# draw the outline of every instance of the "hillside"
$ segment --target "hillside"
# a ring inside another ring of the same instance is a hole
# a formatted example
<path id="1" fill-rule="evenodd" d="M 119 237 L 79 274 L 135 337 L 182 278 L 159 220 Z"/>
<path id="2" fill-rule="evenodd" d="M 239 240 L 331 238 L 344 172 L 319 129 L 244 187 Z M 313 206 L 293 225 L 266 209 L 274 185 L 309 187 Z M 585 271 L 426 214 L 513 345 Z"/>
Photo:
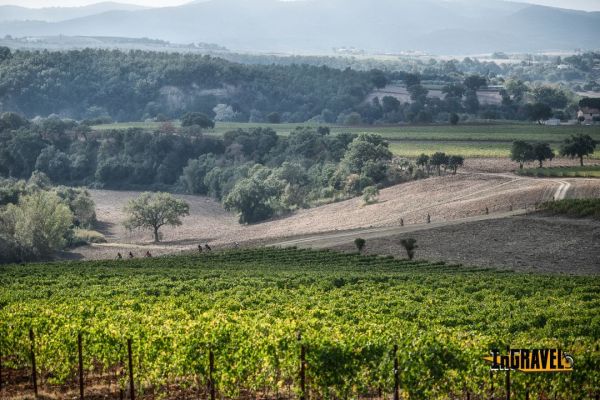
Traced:
<path id="1" fill-rule="evenodd" d="M 0 6 L 0 22 L 17 21 L 34 21 L 57 22 L 64 21 L 77 18 L 81 18 L 104 13 L 110 11 L 133 11 L 145 9 L 145 7 L 122 3 L 112 2 L 107 1 L 79 7 L 57 7 L 29 8 L 10 5 Z"/>
<path id="2" fill-rule="evenodd" d="M 575 47 L 584 48 L 593 47 L 600 32 L 600 13 L 591 13 L 515 3 L 495 2 L 471 2 L 469 7 L 460 7 L 454 3 L 437 0 L 411 0 L 400 2 L 389 0 L 354 0 L 350 1 L 336 0 L 287 2 L 274 0 L 211 0 L 174 7 L 140 10 L 117 10 L 56 22 L 0 22 L 0 35 L 27 36 L 79 35 L 98 36 L 149 37 L 181 43 L 198 42 L 217 43 L 237 51 L 290 52 L 331 52 L 332 48 L 350 46 L 376 52 L 396 52 L 413 49 L 441 54 L 462 54 L 475 52 L 510 51 L 570 50 Z"/>
<path id="3" fill-rule="evenodd" d="M 422 231 L 432 228 L 452 226 L 482 218 L 508 216 L 511 204 L 516 214 L 526 207 L 532 211 L 534 203 L 552 199 L 563 187 L 567 198 L 600 197 L 600 181 L 580 179 L 544 179 L 522 178 L 505 174 L 468 173 L 460 175 L 428 179 L 400 185 L 382 190 L 377 203 L 365 207 L 359 198 L 298 211 L 286 217 L 252 225 L 239 225 L 236 216 L 225 211 L 220 204 L 209 198 L 198 196 L 179 196 L 190 203 L 190 216 L 185 218 L 180 228 L 164 228 L 164 242 L 157 245 L 150 242 L 151 234 L 139 231 L 129 232 L 121 225 L 125 217 L 122 211 L 123 204 L 140 193 L 97 190 L 90 191 L 95 202 L 102 231 L 108 239 L 108 244 L 75 249 L 71 257 L 96 258 L 115 258 L 117 251 L 126 254 L 131 251 L 138 255 L 150 249 L 154 255 L 196 250 L 197 245 L 208 243 L 215 248 L 230 248 L 235 241 L 244 244 L 268 243 L 328 247 L 351 243 L 353 239 L 359 235 L 368 239 L 393 235 L 403 232 Z M 543 267 L 536 259 L 525 255 L 526 265 L 536 265 Z M 506 238 L 511 236 L 510 231 L 503 228 L 495 233 Z M 427 214 L 431 215 L 432 225 L 425 224 Z M 329 236 L 346 235 L 340 239 L 329 240 Z M 486 206 L 490 213 L 489 217 L 484 214 Z M 495 265 L 507 265 L 503 260 Z M 399 226 L 402 217 L 405 227 Z M 557 270 L 565 268 L 563 262 Z M 315 240 L 303 240 L 312 236 Z M 485 258 L 485 253 L 478 260 Z M 568 227 L 575 230 L 575 226 Z"/>

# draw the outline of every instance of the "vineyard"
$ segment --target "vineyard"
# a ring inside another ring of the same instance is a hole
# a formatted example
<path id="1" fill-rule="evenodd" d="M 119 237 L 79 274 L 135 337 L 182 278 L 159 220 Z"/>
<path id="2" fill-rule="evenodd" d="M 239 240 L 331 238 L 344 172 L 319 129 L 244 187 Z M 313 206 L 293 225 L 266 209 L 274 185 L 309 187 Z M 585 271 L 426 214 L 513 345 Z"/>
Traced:
<path id="1" fill-rule="evenodd" d="M 208 398 L 213 389 L 217 398 L 391 398 L 397 377 L 401 399 L 505 399 L 505 372 L 492 373 L 483 359 L 492 348 L 561 348 L 575 358 L 574 373 L 542 374 L 510 373 L 513 398 L 525 398 L 525 392 L 542 399 L 597 399 L 600 381 L 600 278 L 523 274 L 454 265 L 331 252 L 288 249 L 254 249 L 201 255 L 121 261 L 73 262 L 0 266 L 0 338 L 2 399 L 33 394 L 32 385 L 9 377 L 31 374 L 33 349 L 38 387 L 48 393 L 76 393 L 78 378 L 78 335 L 81 335 L 83 373 L 87 391 L 102 389 L 112 399 L 134 382 L 136 398 Z M 131 345 L 133 376 L 128 376 L 128 339 Z M 394 361 L 399 365 L 395 378 Z"/>

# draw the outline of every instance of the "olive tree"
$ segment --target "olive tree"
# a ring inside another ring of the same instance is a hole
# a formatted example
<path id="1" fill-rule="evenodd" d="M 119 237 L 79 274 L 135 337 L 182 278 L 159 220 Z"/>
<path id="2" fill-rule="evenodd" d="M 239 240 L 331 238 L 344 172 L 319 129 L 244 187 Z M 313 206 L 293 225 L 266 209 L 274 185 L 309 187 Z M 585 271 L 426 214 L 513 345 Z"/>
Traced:
<path id="1" fill-rule="evenodd" d="M 532 145 L 524 141 L 518 140 L 513 142 L 511 149 L 511 160 L 519 163 L 520 169 L 522 169 L 525 162 L 533 161 L 535 158 Z"/>
<path id="2" fill-rule="evenodd" d="M 436 152 L 431 156 L 430 160 L 430 164 L 436 168 L 439 177 L 441 174 L 441 166 L 447 166 L 449 161 L 449 158 L 445 153 L 441 152 Z"/>
<path id="3" fill-rule="evenodd" d="M 551 160 L 556 156 L 548 143 L 535 143 L 532 150 L 535 158 L 539 163 L 539 167 L 542 168 L 543 166 L 543 162 L 547 160 Z"/>
<path id="4" fill-rule="evenodd" d="M 459 155 L 450 155 L 448 159 L 448 167 L 452 170 L 454 175 L 456 174 L 458 167 L 460 167 L 464 165 L 464 157 Z"/>
<path id="5" fill-rule="evenodd" d="M 130 230 L 137 229 L 152 229 L 154 236 L 154 242 L 160 242 L 159 229 L 165 225 L 172 226 L 178 226 L 182 225 L 181 217 L 189 214 L 189 206 L 187 202 L 176 198 L 168 193 L 151 193 L 145 192 L 135 199 L 130 200 L 124 208 L 127 218 L 124 223 L 125 227 Z"/>
<path id="6" fill-rule="evenodd" d="M 562 156 L 568 156 L 572 158 L 579 158 L 581 167 L 585 164 L 583 162 L 583 157 L 593 154 L 598 143 L 592 137 L 588 135 L 579 134 L 577 135 L 573 135 L 569 138 L 565 139 L 560 151 Z"/>

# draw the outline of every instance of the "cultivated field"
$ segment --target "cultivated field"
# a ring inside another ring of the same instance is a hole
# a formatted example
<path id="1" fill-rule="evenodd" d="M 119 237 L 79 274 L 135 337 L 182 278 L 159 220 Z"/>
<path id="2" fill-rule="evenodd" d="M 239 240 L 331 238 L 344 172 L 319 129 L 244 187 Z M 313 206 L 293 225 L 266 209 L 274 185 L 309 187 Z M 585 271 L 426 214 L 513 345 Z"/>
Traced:
<path id="1" fill-rule="evenodd" d="M 417 239 L 417 258 L 435 261 L 442 261 L 499 268 L 525 272 L 542 273 L 555 273 L 600 276 L 600 220 L 550 217 L 534 213 L 529 216 L 518 216 L 448 225 L 414 232 L 409 232 L 367 240 L 366 254 L 391 255 L 398 257 L 406 257 L 406 253 L 399 241 L 410 237 Z M 351 252 L 356 250 L 352 243 L 329 247 L 338 250 Z"/>
<path id="2" fill-rule="evenodd" d="M 1 266 L 0 353 L 3 358 L 3 399 L 25 399 L 33 390 L 29 379 L 32 347 L 37 360 L 37 382 L 44 399 L 78 399 L 78 334 L 81 334 L 82 361 L 86 399 L 119 398 L 133 384 L 139 400 L 209 398 L 212 390 L 218 399 L 298 399 L 303 393 L 314 399 L 391 399 L 396 380 L 402 399 L 505 399 L 505 372 L 490 373 L 490 366 L 482 359 L 494 348 L 561 348 L 575 358 L 574 372 L 566 374 L 541 374 L 511 373 L 511 395 L 523 399 L 527 389 L 531 398 L 564 400 L 591 398 L 600 385 L 598 304 L 600 300 L 600 278 L 509 273 L 473 267 L 316 251 L 257 249 L 196 256 L 155 259 Z M 36 338 L 33 348 L 29 331 Z"/>
<path id="3" fill-rule="evenodd" d="M 406 157 L 415 157 L 424 152 L 429 153 L 440 151 L 455 154 L 461 154 L 466 157 L 509 157 L 511 144 L 515 140 L 538 141 L 550 143 L 557 153 L 561 142 L 572 134 L 582 133 L 591 135 L 595 139 L 600 141 L 600 126 L 542 126 L 531 123 L 498 123 L 494 124 L 467 124 L 454 126 L 446 125 L 400 126 L 370 126 L 350 127 L 324 124 L 330 127 L 333 134 L 345 132 L 350 133 L 375 133 L 380 135 L 391 142 L 391 149 L 396 155 Z M 281 135 L 286 136 L 298 127 L 315 127 L 319 124 L 276 124 L 254 123 L 217 123 L 215 129 L 207 130 L 205 134 L 220 136 L 226 132 L 237 129 L 247 129 L 259 127 L 267 127 L 271 128 Z M 149 122 L 123 123 L 93 126 L 95 130 L 123 129 L 135 127 L 150 130 L 160 129 L 161 123 Z M 596 152 L 591 158 L 600 159 L 600 152 Z"/>

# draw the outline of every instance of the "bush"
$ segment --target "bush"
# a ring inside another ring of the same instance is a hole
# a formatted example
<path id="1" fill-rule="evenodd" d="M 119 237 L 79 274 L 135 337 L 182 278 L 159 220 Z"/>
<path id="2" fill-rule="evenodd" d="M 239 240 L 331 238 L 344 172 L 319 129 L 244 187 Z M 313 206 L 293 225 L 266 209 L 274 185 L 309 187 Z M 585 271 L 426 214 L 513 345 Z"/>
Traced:
<path id="1" fill-rule="evenodd" d="M 366 246 L 366 240 L 361 238 L 356 238 L 354 241 L 354 243 L 359 253 L 362 253 L 362 249 L 363 251 L 365 244 Z"/>
<path id="2" fill-rule="evenodd" d="M 35 260 L 49 258 L 55 251 L 60 250 L 66 245 L 66 239 L 70 233 L 73 215 L 69 209 L 56 194 L 51 192 L 40 191 L 30 195 L 21 197 L 18 204 L 9 204 L 4 212 L 0 216 L 0 236 L 9 242 L 16 244 L 18 251 L 19 260 Z"/>
<path id="3" fill-rule="evenodd" d="M 413 260 L 415 253 L 415 249 L 419 247 L 416 244 L 416 239 L 412 238 L 407 238 L 409 239 L 403 239 L 401 240 L 401 244 L 405 249 L 407 253 L 409 260 Z"/>
<path id="4" fill-rule="evenodd" d="M 93 230 L 81 229 L 75 229 L 72 236 L 70 245 L 73 247 L 81 246 L 93 243 L 106 243 L 107 241 L 105 237 L 102 233 Z"/>
<path id="5" fill-rule="evenodd" d="M 363 192 L 363 200 L 366 205 L 376 203 L 378 199 L 377 198 L 379 194 L 379 189 L 375 186 L 370 186 L 366 188 L 365 188 Z"/>

